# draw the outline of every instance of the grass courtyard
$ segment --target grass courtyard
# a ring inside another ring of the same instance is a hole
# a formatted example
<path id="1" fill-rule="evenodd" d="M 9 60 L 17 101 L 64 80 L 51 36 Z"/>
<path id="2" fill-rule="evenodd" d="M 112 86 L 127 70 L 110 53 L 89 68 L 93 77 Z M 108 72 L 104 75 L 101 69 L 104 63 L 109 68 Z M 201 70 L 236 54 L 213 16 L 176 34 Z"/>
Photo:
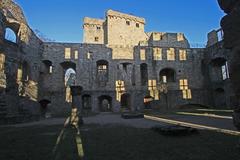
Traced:
<path id="1" fill-rule="evenodd" d="M 144 129 L 129 127 L 118 125 L 84 125 L 80 130 L 84 151 L 84 159 L 89 160 L 170 160 L 207 160 L 211 159 L 226 160 L 240 160 L 240 149 L 236 147 L 240 137 L 209 131 L 201 131 L 197 134 L 189 136 L 174 137 L 164 136 L 157 133 L 149 129 Z M 6 127 L 1 127 L 0 138 L 1 136 L 0 147 L 0 160 L 47 160 L 52 159 L 75 160 L 80 159 L 79 156 L 76 141 L 76 130 L 70 127 L 66 127 L 59 142 L 56 141 L 63 130 L 63 125 L 55 125 L 53 126 Z"/>

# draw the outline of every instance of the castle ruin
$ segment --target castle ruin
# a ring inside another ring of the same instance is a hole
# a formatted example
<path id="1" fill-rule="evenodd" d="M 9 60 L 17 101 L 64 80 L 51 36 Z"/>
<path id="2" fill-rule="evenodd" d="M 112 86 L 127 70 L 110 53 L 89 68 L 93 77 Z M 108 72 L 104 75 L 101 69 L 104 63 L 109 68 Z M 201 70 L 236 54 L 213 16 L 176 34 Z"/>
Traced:
<path id="1" fill-rule="evenodd" d="M 83 86 L 80 102 L 84 110 L 95 112 L 119 112 L 123 110 L 140 111 L 147 107 L 158 109 L 168 109 L 180 107 L 186 105 L 195 105 L 210 106 L 216 108 L 231 108 L 238 104 L 229 75 L 229 67 L 232 63 L 230 51 L 223 47 L 221 29 L 211 31 L 208 35 L 208 41 L 205 48 L 191 48 L 187 39 L 183 33 L 149 32 L 145 32 L 146 20 L 143 18 L 111 10 L 106 11 L 105 19 L 84 18 L 83 31 L 84 29 L 83 43 L 68 43 L 46 42 L 37 37 L 29 26 L 21 9 L 18 5 L 10 0 L 1 0 L 0 5 L 0 117 L 16 114 L 38 114 L 41 108 L 49 107 L 53 115 L 68 113 L 71 107 L 72 97 L 70 91 L 70 85 Z"/>

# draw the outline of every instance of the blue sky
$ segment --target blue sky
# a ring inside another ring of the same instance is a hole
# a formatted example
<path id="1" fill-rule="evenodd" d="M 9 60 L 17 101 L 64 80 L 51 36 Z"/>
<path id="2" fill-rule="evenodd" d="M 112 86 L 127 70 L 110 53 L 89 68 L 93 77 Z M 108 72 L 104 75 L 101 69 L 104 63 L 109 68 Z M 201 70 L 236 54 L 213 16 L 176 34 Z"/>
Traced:
<path id="1" fill-rule="evenodd" d="M 85 16 L 97 18 L 104 18 L 105 12 L 106 10 L 111 9 L 143 17 L 146 19 L 146 25 L 145 30 L 147 31 L 177 32 L 183 32 L 192 44 L 198 43 L 203 45 L 206 41 L 206 37 L 208 32 L 213 29 L 218 29 L 221 17 L 224 15 L 217 4 L 217 0 L 15 0 L 23 9 L 29 24 L 33 30 L 38 29 L 49 38 L 62 42 L 82 42 L 82 21 Z"/>

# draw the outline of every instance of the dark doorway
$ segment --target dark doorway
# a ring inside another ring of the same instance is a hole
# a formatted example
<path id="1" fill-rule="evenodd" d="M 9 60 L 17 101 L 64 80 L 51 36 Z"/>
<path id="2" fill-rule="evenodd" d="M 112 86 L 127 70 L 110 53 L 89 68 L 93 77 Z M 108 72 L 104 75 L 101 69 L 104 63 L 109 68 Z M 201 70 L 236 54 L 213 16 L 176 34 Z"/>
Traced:
<path id="1" fill-rule="evenodd" d="M 102 97 L 101 95 L 98 99 L 99 103 L 99 110 L 102 112 L 112 112 L 112 97 L 104 95 Z"/>
<path id="2" fill-rule="evenodd" d="M 91 96 L 89 95 L 83 95 L 82 98 L 82 105 L 84 110 L 91 110 L 92 109 L 91 102 Z"/>
<path id="3" fill-rule="evenodd" d="M 147 85 L 148 79 L 148 69 L 147 64 L 144 63 L 140 65 L 141 79 L 141 84 L 142 86 Z"/>
<path id="4" fill-rule="evenodd" d="M 165 83 L 170 82 L 175 82 L 175 71 L 174 70 L 169 68 L 164 68 L 166 69 L 163 69 L 160 71 L 159 76 L 160 81 Z"/>
<path id="5" fill-rule="evenodd" d="M 127 93 L 126 93 L 122 95 L 121 98 L 121 107 L 127 109 L 131 110 L 131 95 Z"/>
<path id="6" fill-rule="evenodd" d="M 40 104 L 40 108 L 41 116 L 45 117 L 46 113 L 48 109 L 48 105 L 52 102 L 46 99 L 43 99 L 39 101 Z"/>

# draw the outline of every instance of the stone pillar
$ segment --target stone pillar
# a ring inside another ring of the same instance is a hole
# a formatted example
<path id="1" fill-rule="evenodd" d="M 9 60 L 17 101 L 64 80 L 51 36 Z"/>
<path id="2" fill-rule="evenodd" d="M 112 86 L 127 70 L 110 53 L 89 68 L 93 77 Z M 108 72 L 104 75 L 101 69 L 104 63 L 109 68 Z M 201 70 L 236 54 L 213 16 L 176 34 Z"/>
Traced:
<path id="1" fill-rule="evenodd" d="M 77 109 L 82 110 L 81 97 L 82 90 L 83 90 L 81 86 L 71 86 L 70 89 L 71 87 L 72 101 L 72 108 L 79 108 Z"/>
<path id="2" fill-rule="evenodd" d="M 82 108 L 83 108 L 82 104 L 81 95 L 83 88 L 80 86 L 71 86 L 72 102 L 72 107 L 71 120 L 71 124 L 75 125 L 79 125 L 83 124 L 82 115 Z"/>
<path id="3" fill-rule="evenodd" d="M 224 34 L 224 47 L 232 50 L 231 57 L 232 61 L 230 65 L 230 78 L 232 83 L 234 87 L 233 88 L 235 92 L 238 105 L 234 108 L 233 120 L 234 118 L 234 124 L 240 131 L 240 82 L 240 69 L 239 71 L 240 63 L 240 12 L 240 0 L 218 0 L 219 5 L 221 8 L 227 15 L 222 18 L 221 22 L 221 26 L 223 30 Z"/>

